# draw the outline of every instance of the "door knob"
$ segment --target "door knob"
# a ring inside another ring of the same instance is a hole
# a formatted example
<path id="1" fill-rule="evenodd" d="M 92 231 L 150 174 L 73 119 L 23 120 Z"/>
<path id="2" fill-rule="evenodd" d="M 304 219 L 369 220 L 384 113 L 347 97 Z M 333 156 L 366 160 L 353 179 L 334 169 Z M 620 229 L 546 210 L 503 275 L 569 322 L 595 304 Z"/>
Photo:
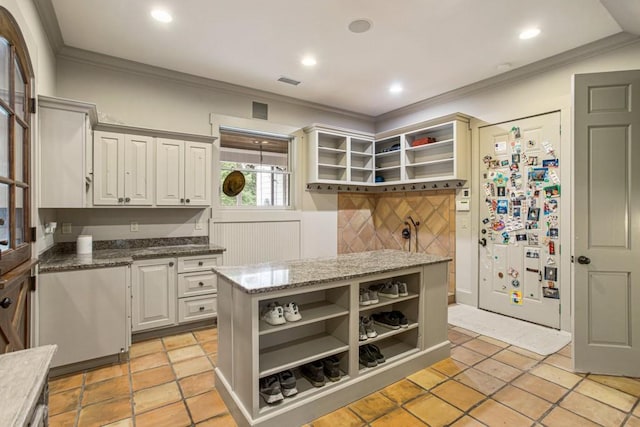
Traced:
<path id="1" fill-rule="evenodd" d="M 132 200 L 128 197 L 126 197 L 125 200 L 126 203 L 128 203 Z"/>
<path id="2" fill-rule="evenodd" d="M 479 240 L 479 244 L 484 247 L 488 244 L 487 243 L 486 238 L 482 238 Z"/>
<path id="3" fill-rule="evenodd" d="M 579 264 L 590 264 L 591 261 L 590 258 L 589 258 L 585 256 L 579 256 L 577 260 Z"/>
<path id="4" fill-rule="evenodd" d="M 5 309 L 10 307 L 13 302 L 10 297 L 6 297 L 0 301 L 0 306 Z"/>

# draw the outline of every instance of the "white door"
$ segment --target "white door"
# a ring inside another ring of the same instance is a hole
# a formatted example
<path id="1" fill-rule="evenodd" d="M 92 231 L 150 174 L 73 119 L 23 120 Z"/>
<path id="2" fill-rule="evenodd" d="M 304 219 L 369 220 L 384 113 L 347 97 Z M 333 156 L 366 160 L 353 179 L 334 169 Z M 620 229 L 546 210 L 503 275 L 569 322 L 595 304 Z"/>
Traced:
<path id="1" fill-rule="evenodd" d="M 574 79 L 574 150 L 575 154 L 574 239 L 573 255 L 574 259 L 574 365 L 576 371 L 640 377 L 640 106 L 640 70 L 633 71 L 576 75 Z"/>
<path id="2" fill-rule="evenodd" d="M 479 198 L 480 221 L 479 280 L 479 307 L 491 311 L 554 328 L 560 328 L 560 292 L 568 292 L 568 286 L 562 286 L 559 272 L 560 236 L 559 220 L 560 188 L 560 112 L 555 112 L 480 128 L 480 143 L 479 180 L 481 188 Z"/>
<path id="3" fill-rule="evenodd" d="M 157 144 L 156 167 L 156 184 L 157 188 L 156 205 L 184 205 L 184 167 L 185 145 L 184 141 L 165 139 L 158 139 Z"/>
<path id="4" fill-rule="evenodd" d="M 153 155 L 154 141 L 153 137 L 132 135 L 126 135 L 124 139 L 124 205 L 152 205 L 154 192 Z"/>
<path id="5" fill-rule="evenodd" d="M 209 206 L 211 203 L 211 173 L 212 165 L 211 144 L 207 143 L 186 142 L 185 149 L 185 175 L 184 182 L 185 188 L 184 192 L 185 202 L 186 206 Z"/>
<path id="6" fill-rule="evenodd" d="M 160 259 L 134 265 L 132 272 L 132 332 L 140 331 L 158 327 L 174 325 L 176 321 L 176 308 L 177 302 L 175 261 L 171 259 Z"/>
<path id="7" fill-rule="evenodd" d="M 124 154 L 123 149 L 124 139 L 124 135 L 98 131 L 94 132 L 94 205 L 115 205 L 122 204 L 124 200 L 124 183 L 122 172 L 124 165 Z"/>

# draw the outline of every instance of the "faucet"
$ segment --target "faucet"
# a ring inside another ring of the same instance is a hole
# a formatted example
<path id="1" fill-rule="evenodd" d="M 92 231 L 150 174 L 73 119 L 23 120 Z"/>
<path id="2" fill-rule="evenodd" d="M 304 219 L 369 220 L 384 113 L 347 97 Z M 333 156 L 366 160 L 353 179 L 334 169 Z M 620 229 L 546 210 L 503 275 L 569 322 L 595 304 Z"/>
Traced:
<path id="1" fill-rule="evenodd" d="M 420 221 L 414 221 L 414 220 L 410 214 L 407 218 L 410 221 L 414 228 L 415 232 L 415 251 L 418 252 L 418 230 L 420 225 Z M 405 224 L 408 225 L 408 224 L 405 220 Z"/>

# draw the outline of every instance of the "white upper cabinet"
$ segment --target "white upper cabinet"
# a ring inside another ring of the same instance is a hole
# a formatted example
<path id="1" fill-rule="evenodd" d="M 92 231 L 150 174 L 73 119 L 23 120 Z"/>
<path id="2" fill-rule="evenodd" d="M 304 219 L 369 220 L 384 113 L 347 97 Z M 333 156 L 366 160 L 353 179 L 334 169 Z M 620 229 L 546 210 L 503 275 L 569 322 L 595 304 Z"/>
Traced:
<path id="1" fill-rule="evenodd" d="M 38 206 L 44 208 L 82 208 L 91 206 L 91 195 L 90 190 L 92 183 L 91 134 L 89 114 L 95 114 L 95 105 L 79 102 L 40 96 L 39 101 L 40 169 L 40 202 Z"/>
<path id="2" fill-rule="evenodd" d="M 212 147 L 210 143 L 193 142 L 159 138 L 157 142 L 156 169 L 156 179 L 157 185 L 156 204 L 168 206 L 209 206 L 211 202 Z"/>
<path id="3" fill-rule="evenodd" d="M 109 205 L 142 206 L 153 204 L 153 158 L 154 138 L 149 136 L 138 136 L 99 131 L 94 131 L 94 205 Z"/>

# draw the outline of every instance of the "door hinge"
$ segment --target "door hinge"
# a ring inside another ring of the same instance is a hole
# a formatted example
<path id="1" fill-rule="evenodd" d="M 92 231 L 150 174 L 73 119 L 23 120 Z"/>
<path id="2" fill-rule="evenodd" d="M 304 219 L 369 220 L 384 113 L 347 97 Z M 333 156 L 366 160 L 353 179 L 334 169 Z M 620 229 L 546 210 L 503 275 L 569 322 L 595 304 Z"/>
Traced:
<path id="1" fill-rule="evenodd" d="M 30 98 L 29 101 L 29 112 L 33 114 L 36 113 L 36 99 L 34 98 Z"/>
<path id="2" fill-rule="evenodd" d="M 36 276 L 30 276 L 30 283 L 29 285 L 30 291 L 36 291 Z"/>
<path id="3" fill-rule="evenodd" d="M 559 304 L 559 314 L 561 314 L 561 304 Z"/>
<path id="4" fill-rule="evenodd" d="M 560 124 L 559 129 L 559 133 L 561 136 L 562 132 L 562 127 Z"/>
<path id="5" fill-rule="evenodd" d="M 37 230 L 37 228 L 36 227 L 32 227 L 30 231 L 30 241 L 31 243 L 36 242 Z"/>

